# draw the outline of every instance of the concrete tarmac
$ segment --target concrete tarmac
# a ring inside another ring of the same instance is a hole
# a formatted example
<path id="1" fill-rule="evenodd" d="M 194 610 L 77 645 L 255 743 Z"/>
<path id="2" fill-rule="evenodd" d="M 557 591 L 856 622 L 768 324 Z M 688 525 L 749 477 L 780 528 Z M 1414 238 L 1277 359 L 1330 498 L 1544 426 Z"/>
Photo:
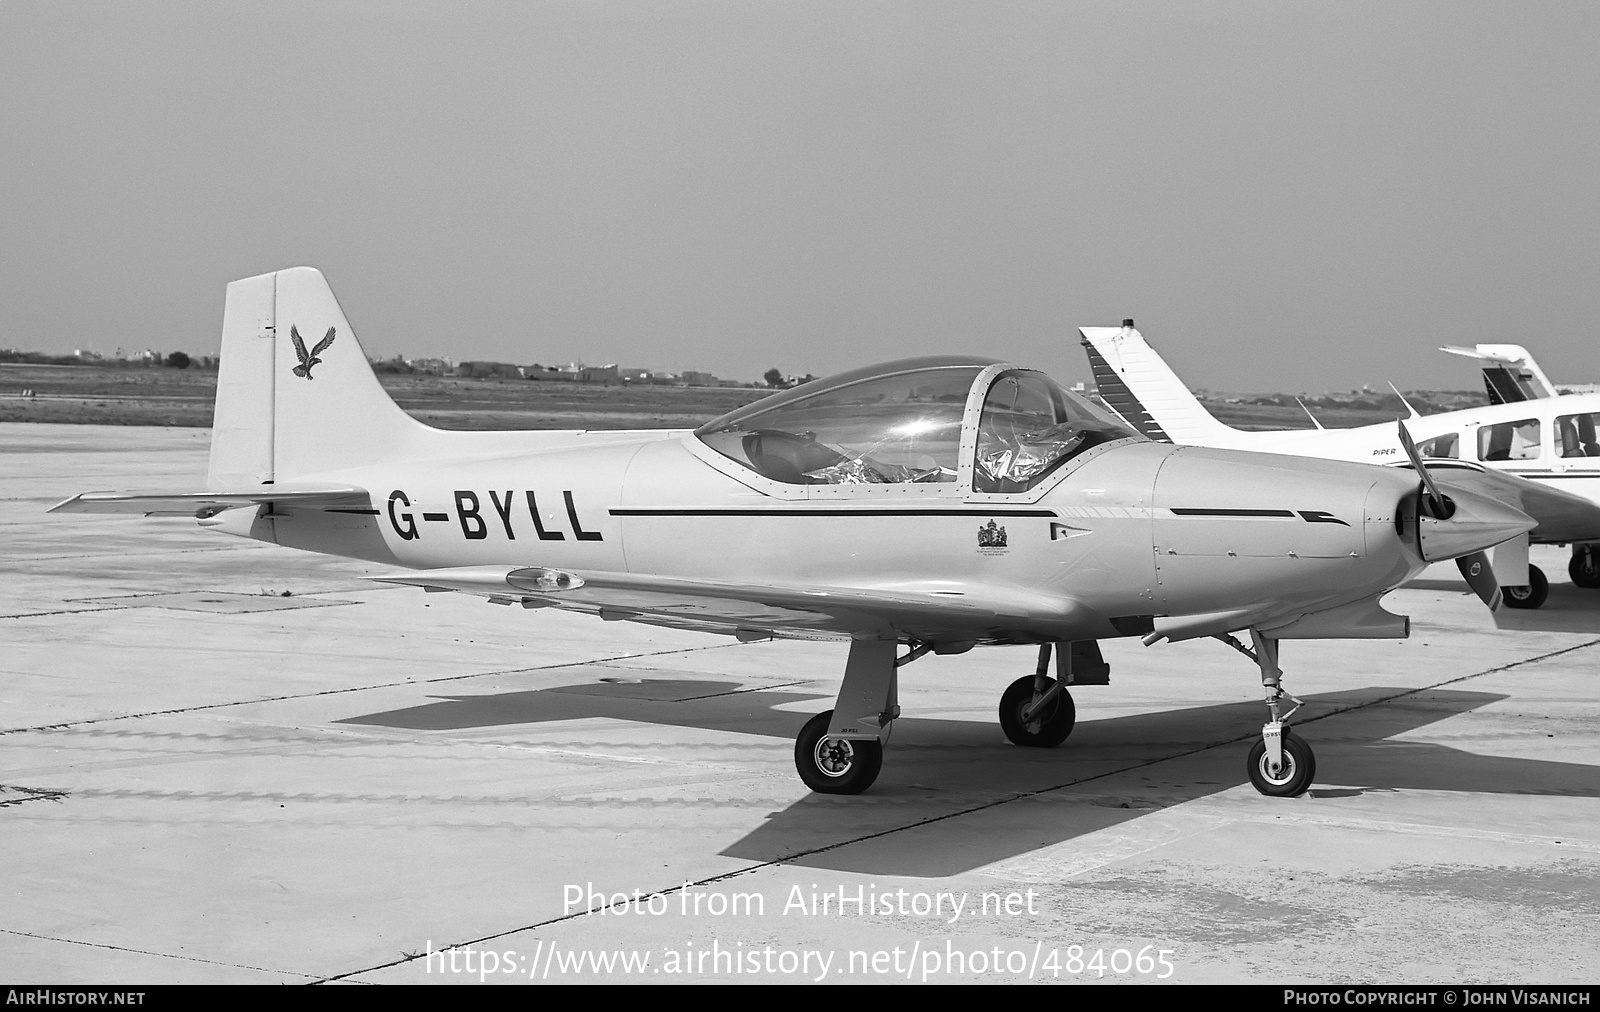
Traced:
<path id="1" fill-rule="evenodd" d="M 1567 582 L 1565 550 L 1534 549 L 1553 586 L 1547 607 L 1492 620 L 1448 565 L 1386 598 L 1386 608 L 1414 617 L 1410 640 L 1286 642 L 1286 688 L 1309 702 L 1295 728 L 1317 750 L 1316 786 L 1298 800 L 1263 798 L 1247 784 L 1244 757 L 1265 716 L 1255 666 L 1214 640 L 1143 648 L 1136 639 L 1104 643 L 1113 684 L 1076 690 L 1079 727 L 1059 750 L 1009 746 L 994 717 L 1001 690 L 1033 667 L 1033 649 L 996 648 L 916 662 L 901 673 L 901 707 L 878 784 L 857 798 L 812 796 L 794 774 L 791 741 L 808 715 L 829 708 L 843 670 L 844 644 L 748 643 L 369 583 L 377 568 L 229 538 L 184 520 L 45 515 L 47 507 L 81 490 L 203 488 L 205 430 L 4 424 L 0 435 L 0 979 L 29 984 L 690 982 L 1057 982 L 1592 983 L 1600 977 L 1600 598 Z"/>

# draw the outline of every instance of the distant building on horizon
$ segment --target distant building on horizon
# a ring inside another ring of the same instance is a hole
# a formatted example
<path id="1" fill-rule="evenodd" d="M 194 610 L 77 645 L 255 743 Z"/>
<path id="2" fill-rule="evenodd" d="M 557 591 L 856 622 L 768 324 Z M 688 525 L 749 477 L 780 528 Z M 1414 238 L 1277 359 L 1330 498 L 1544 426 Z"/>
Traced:
<path id="1" fill-rule="evenodd" d="M 520 379 L 525 377 L 522 368 L 507 363 L 488 361 L 466 361 L 458 364 L 455 369 L 455 375 L 471 378 L 503 378 Z"/>
<path id="2" fill-rule="evenodd" d="M 711 372 L 698 370 L 685 370 L 675 373 L 639 367 L 621 367 L 615 363 L 595 365 L 577 362 L 560 365 L 543 365 L 539 363 L 521 366 L 485 361 L 469 361 L 453 364 L 449 359 L 418 358 L 404 360 L 415 372 L 439 375 L 455 375 L 470 378 L 511 377 L 540 381 L 571 382 L 605 385 L 638 384 L 707 387 L 738 386 L 747 385 L 739 381 L 721 379 Z"/>
<path id="3" fill-rule="evenodd" d="M 545 366 L 535 363 L 529 366 L 517 367 L 518 374 L 524 379 L 547 381 L 591 383 L 605 385 L 618 385 L 625 381 L 617 364 L 591 365 L 575 362 L 564 366 Z"/>
<path id="4" fill-rule="evenodd" d="M 451 373 L 455 370 L 455 363 L 452 359 L 428 357 L 429 358 L 412 358 L 404 359 L 405 363 L 418 373 L 441 376 Z"/>

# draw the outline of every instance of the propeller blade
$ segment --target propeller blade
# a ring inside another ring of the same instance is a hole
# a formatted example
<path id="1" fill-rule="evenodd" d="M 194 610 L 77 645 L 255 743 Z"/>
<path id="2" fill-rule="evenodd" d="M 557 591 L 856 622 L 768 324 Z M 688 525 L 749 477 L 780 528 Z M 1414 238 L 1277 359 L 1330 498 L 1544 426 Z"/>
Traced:
<path id="1" fill-rule="evenodd" d="M 1463 577 L 1471 588 L 1492 611 L 1498 610 L 1502 602 L 1502 594 L 1494 575 L 1488 554 L 1482 551 L 1461 557 L 1455 561 Z"/>
<path id="2" fill-rule="evenodd" d="M 1421 456 L 1405 425 L 1404 420 L 1398 420 L 1399 437 L 1412 465 L 1419 474 L 1426 490 L 1428 513 L 1437 519 L 1447 519 L 1454 511 L 1454 506 L 1450 499 L 1442 494 L 1435 483 L 1433 477 L 1425 467 Z"/>

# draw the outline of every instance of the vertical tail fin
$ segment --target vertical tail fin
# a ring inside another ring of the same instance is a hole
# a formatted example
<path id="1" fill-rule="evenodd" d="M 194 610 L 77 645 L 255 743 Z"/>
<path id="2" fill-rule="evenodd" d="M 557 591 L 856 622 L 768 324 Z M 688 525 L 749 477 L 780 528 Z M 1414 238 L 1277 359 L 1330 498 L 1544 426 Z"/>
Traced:
<path id="1" fill-rule="evenodd" d="M 1100 396 L 1129 423 L 1150 438 L 1163 441 L 1209 445 L 1236 431 L 1214 419 L 1133 326 L 1131 319 L 1120 328 L 1096 327 L 1079 328 Z"/>
<path id="2" fill-rule="evenodd" d="M 1529 352 L 1521 346 L 1506 344 L 1478 344 L 1471 348 L 1452 346 L 1440 347 L 1441 351 L 1483 361 L 1482 372 L 1486 390 L 1491 404 L 1511 403 L 1556 396 L 1558 392 Z"/>
<path id="3" fill-rule="evenodd" d="M 208 482 L 211 489 L 240 489 L 290 482 L 344 468 L 406 456 L 432 431 L 402 411 L 380 385 L 331 290 L 319 271 L 301 266 L 233 282 L 227 290 Z"/>

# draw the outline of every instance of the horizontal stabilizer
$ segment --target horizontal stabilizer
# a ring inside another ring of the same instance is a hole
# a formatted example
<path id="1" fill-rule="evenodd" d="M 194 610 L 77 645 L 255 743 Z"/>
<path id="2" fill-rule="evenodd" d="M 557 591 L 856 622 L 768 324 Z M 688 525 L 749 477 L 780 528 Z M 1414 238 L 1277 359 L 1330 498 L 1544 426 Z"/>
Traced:
<path id="1" fill-rule="evenodd" d="M 366 506 L 371 498 L 365 489 L 350 486 L 346 487 L 297 490 L 264 488 L 237 492 L 176 492 L 130 493 L 100 491 L 81 493 L 51 508 L 50 513 L 101 513 L 208 518 L 228 509 L 245 506 L 256 506 L 269 503 L 316 507 Z"/>

